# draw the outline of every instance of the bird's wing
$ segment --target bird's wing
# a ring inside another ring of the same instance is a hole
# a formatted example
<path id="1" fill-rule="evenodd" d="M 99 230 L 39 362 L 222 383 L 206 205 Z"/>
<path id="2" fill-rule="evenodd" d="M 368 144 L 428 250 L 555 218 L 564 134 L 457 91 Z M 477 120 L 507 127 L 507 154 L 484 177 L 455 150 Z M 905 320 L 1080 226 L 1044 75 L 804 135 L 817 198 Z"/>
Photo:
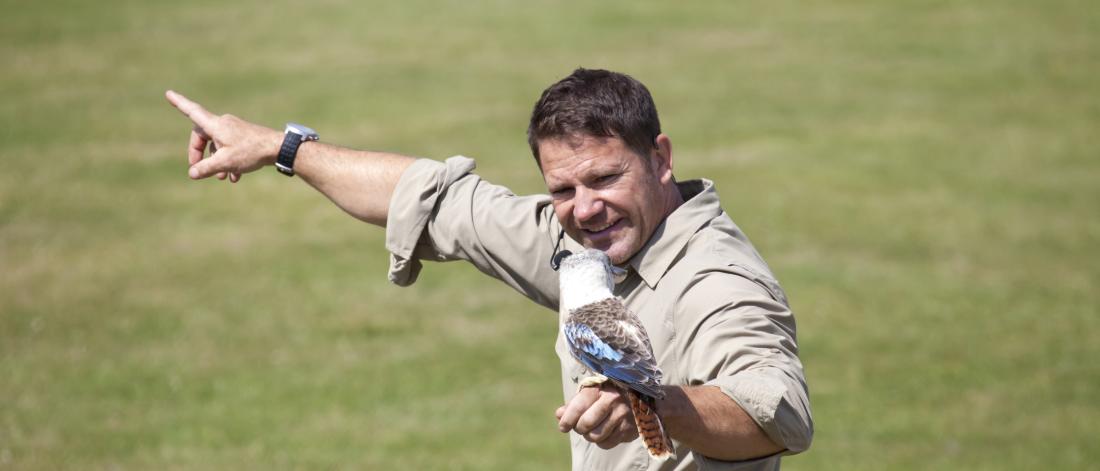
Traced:
<path id="1" fill-rule="evenodd" d="M 618 381 L 650 397 L 659 397 L 663 395 L 659 389 L 661 373 L 656 364 L 647 334 L 637 318 L 616 298 L 609 298 L 573 310 L 563 329 L 567 342 L 574 357 L 591 370 Z"/>

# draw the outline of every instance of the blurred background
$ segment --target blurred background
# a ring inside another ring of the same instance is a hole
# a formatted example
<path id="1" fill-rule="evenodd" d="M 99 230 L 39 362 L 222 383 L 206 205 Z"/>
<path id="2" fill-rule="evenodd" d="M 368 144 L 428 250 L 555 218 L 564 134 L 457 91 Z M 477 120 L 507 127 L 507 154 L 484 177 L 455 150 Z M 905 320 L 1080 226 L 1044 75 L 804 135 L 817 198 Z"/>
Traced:
<path id="1" fill-rule="evenodd" d="M 1100 155 L 1100 9 L 1088 1 L 908 1 L 732 2 L 416 1 L 45 1 L 3 2 L 0 86 L 0 469 L 563 469 L 568 467 L 568 439 L 556 431 L 553 413 L 561 401 L 554 341 L 557 317 L 461 264 L 429 265 L 418 284 L 404 289 L 387 284 L 383 231 L 348 217 L 306 185 L 265 168 L 235 184 L 186 178 L 188 122 L 162 98 L 165 89 L 177 89 L 217 113 L 230 113 L 276 128 L 291 120 L 312 126 L 330 143 L 442 159 L 457 153 L 475 157 L 482 176 L 525 194 L 544 190 L 523 136 L 531 106 L 544 88 L 579 66 L 625 71 L 649 85 L 674 146 L 677 177 L 714 179 L 727 209 L 771 265 L 792 299 L 817 432 L 810 452 L 783 460 L 785 469 L 1095 469 L 1100 458 Z"/>

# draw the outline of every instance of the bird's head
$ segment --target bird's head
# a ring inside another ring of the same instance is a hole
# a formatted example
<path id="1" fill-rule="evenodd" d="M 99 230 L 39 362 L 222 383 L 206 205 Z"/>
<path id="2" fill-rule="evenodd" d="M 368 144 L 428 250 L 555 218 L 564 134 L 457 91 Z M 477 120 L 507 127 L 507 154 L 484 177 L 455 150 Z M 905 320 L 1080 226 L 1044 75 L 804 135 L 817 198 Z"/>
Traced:
<path id="1" fill-rule="evenodd" d="M 582 285 L 606 287 L 608 291 L 612 290 L 615 284 L 625 279 L 627 271 L 612 265 L 610 259 L 606 253 L 597 249 L 586 249 L 575 254 L 564 250 L 555 257 L 560 266 L 559 272 L 562 286 L 573 285 Z"/>

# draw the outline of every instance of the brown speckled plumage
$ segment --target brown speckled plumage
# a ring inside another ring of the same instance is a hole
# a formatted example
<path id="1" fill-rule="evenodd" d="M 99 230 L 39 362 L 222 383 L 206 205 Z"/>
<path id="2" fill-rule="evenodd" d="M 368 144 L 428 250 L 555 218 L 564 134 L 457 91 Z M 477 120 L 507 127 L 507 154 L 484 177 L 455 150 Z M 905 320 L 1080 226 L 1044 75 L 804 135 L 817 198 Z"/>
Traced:
<path id="1" fill-rule="evenodd" d="M 569 322 L 584 324 L 590 327 L 594 333 L 608 344 L 616 346 L 626 356 L 621 362 L 630 364 L 644 373 L 648 380 L 631 387 L 641 393 L 658 398 L 663 398 L 663 392 L 659 389 L 661 374 L 652 355 L 652 348 L 648 334 L 638 318 L 625 308 L 621 301 L 613 297 L 596 302 L 571 311 Z"/>
<path id="2" fill-rule="evenodd" d="M 616 347 L 623 355 L 621 363 L 630 365 L 642 373 L 645 381 L 628 383 L 611 378 L 612 382 L 629 398 L 636 425 L 643 442 L 651 456 L 660 459 L 671 457 L 674 452 L 672 443 L 656 410 L 655 399 L 665 397 L 660 385 L 661 374 L 652 355 L 652 348 L 647 332 L 637 317 L 627 310 L 619 299 L 612 297 L 571 310 L 568 322 L 587 325 L 603 342 Z M 578 336 L 576 347 L 571 349 L 575 356 L 589 344 L 588 340 Z M 606 375 L 607 371 L 596 371 Z M 578 361 L 585 363 L 579 356 Z"/>

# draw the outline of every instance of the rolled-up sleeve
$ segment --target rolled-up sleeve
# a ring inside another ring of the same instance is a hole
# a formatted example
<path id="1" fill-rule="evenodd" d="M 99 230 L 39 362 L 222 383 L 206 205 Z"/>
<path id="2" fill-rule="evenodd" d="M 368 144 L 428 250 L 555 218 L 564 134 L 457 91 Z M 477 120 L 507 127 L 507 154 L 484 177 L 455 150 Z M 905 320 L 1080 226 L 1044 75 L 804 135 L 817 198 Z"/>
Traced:
<path id="1" fill-rule="evenodd" d="M 676 314 L 677 332 L 681 333 L 677 351 L 686 367 L 684 383 L 716 386 L 745 410 L 772 440 L 791 454 L 806 450 L 812 441 L 813 429 L 807 387 L 795 340 L 795 321 L 784 296 L 773 281 L 748 278 L 734 270 L 730 272 L 713 272 L 697 275 L 677 304 Z"/>
<path id="2" fill-rule="evenodd" d="M 386 246 L 390 253 L 389 280 L 397 285 L 408 286 L 415 282 L 422 267 L 421 260 L 436 261 L 466 260 L 483 272 L 504 282 L 524 295 L 544 306 L 556 308 L 558 296 L 557 275 L 549 266 L 558 227 L 548 195 L 516 196 L 506 188 L 488 183 L 472 172 L 475 167 L 474 161 L 458 155 L 443 162 L 424 159 L 415 161 L 402 175 L 391 199 L 386 228 Z"/>

